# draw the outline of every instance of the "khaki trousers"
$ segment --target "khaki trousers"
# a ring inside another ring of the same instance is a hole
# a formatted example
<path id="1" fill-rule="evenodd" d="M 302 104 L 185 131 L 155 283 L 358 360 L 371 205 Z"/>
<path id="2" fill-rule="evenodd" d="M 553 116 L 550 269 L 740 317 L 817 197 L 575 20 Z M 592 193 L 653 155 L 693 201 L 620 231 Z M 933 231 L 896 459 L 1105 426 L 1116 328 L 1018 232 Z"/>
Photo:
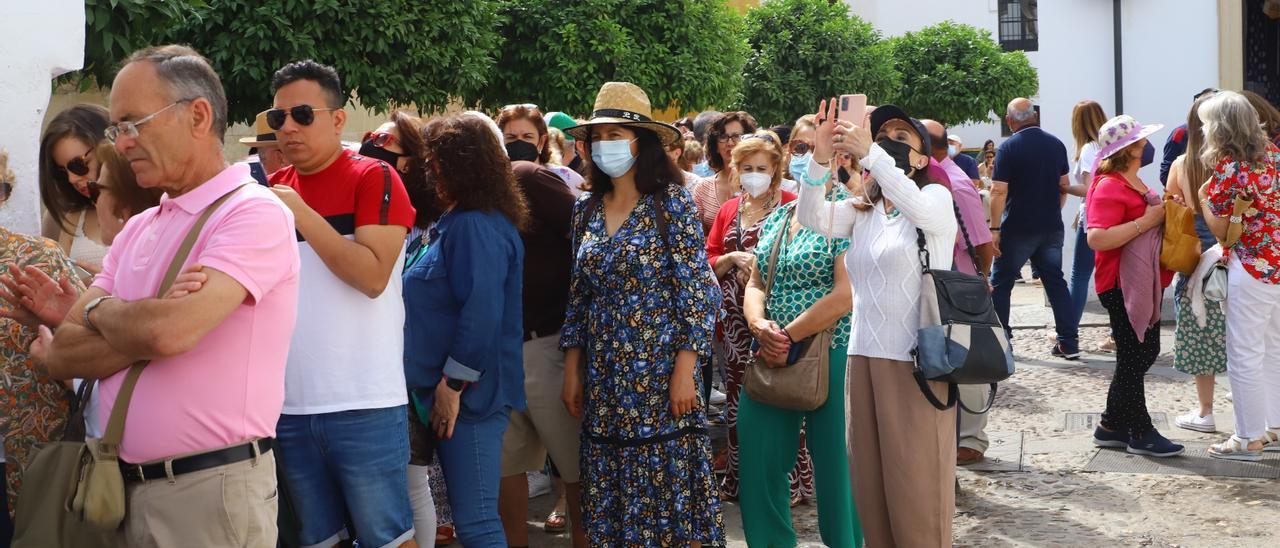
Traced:
<path id="1" fill-rule="evenodd" d="M 959 447 L 964 447 L 976 450 L 981 453 L 985 453 L 989 446 L 989 439 L 986 430 L 989 413 L 979 414 L 970 413 L 957 407 L 959 418 Z M 960 399 L 968 409 L 980 410 L 985 407 L 990 390 L 989 385 L 970 384 L 958 385 Z"/>
<path id="2" fill-rule="evenodd" d="M 123 532 L 123 544 L 131 548 L 206 547 L 250 547 L 273 548 L 277 542 L 277 513 L 278 495 L 273 451 L 252 459 L 168 478 L 162 477 L 137 483 L 126 483 L 127 510 Z"/>
<path id="3" fill-rule="evenodd" d="M 850 355 L 847 374 L 848 439 L 855 500 L 867 545 L 871 548 L 893 547 L 916 548 L 952 546 L 952 524 L 955 502 L 956 410 L 939 411 L 925 399 L 911 373 L 912 363 Z M 936 396 L 945 402 L 945 384 L 930 382 Z"/>

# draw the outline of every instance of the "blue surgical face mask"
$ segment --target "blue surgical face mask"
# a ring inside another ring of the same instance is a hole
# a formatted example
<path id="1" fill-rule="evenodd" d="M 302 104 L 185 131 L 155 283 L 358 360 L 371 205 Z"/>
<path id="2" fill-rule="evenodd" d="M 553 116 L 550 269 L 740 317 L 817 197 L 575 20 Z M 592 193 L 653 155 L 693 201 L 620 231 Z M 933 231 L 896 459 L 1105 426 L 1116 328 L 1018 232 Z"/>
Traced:
<path id="1" fill-rule="evenodd" d="M 812 157 L 812 153 L 807 153 L 802 155 L 793 155 L 789 164 L 788 169 L 792 179 L 796 181 L 803 181 L 802 177 L 807 171 L 807 167 L 809 162 Z"/>
<path id="2" fill-rule="evenodd" d="M 959 154 L 959 150 L 957 146 L 952 144 L 948 146 L 948 157 L 953 158 Z"/>
<path id="3" fill-rule="evenodd" d="M 627 173 L 633 166 L 637 158 L 631 151 L 630 145 L 632 140 L 620 140 L 600 141 L 592 144 L 592 159 L 594 164 L 611 177 L 619 177 Z"/>

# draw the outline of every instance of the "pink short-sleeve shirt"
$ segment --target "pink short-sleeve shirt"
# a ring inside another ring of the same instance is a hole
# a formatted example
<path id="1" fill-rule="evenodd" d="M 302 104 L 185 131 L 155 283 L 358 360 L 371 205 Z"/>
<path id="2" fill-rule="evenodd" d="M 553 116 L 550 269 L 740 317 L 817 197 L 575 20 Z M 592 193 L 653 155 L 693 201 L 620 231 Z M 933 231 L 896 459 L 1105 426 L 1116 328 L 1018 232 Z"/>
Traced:
<path id="1" fill-rule="evenodd" d="M 268 188 L 255 184 L 246 165 L 233 165 L 198 187 L 177 198 L 164 197 L 159 205 L 134 216 L 115 240 L 93 285 L 127 302 L 155 297 L 164 274 L 184 237 L 206 207 L 226 193 L 239 188 L 209 219 L 184 266 L 198 263 L 231 276 L 247 290 L 249 297 L 221 324 L 212 330 L 190 351 L 180 356 L 152 361 L 141 374 L 129 407 L 120 454 L 125 462 L 142 463 L 179 455 L 208 451 L 262 437 L 272 437 L 283 404 L 285 364 L 296 314 L 299 262 L 293 215 Z M 98 415 L 104 429 L 127 369 L 101 381 Z"/>

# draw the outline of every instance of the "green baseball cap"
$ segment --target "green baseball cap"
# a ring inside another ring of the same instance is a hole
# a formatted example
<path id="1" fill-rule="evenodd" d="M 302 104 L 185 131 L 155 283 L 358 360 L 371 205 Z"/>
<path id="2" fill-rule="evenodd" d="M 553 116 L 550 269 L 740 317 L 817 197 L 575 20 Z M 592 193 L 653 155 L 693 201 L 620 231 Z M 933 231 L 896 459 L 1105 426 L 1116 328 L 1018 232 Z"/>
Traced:
<path id="1" fill-rule="evenodd" d="M 578 125 L 574 119 L 565 113 L 559 111 L 550 113 L 545 118 L 546 123 L 549 127 L 553 127 L 565 133 L 566 140 L 572 141 L 575 139 L 565 131 L 568 128 Z"/>

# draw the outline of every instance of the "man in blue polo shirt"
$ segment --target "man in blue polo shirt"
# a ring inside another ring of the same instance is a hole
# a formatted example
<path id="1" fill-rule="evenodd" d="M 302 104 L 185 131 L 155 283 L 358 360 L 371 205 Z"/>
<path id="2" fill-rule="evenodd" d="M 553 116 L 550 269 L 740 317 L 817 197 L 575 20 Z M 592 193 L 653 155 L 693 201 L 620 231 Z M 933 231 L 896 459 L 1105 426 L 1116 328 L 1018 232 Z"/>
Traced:
<path id="1" fill-rule="evenodd" d="M 1069 359 L 1078 359 L 1078 324 L 1061 268 L 1064 233 L 1060 209 L 1061 189 L 1068 184 L 1069 165 L 1065 147 L 1061 141 L 1038 126 L 1038 120 L 1031 101 L 1025 98 L 1016 98 L 1008 104 L 1006 121 L 1015 134 L 997 149 L 991 197 L 992 231 L 998 255 L 992 271 L 993 301 L 998 315 L 1010 337 L 1012 333 L 1009 327 L 1010 295 L 1022 267 L 1028 260 L 1039 273 L 1054 314 L 1058 340 L 1052 351 L 1053 355 Z"/>

